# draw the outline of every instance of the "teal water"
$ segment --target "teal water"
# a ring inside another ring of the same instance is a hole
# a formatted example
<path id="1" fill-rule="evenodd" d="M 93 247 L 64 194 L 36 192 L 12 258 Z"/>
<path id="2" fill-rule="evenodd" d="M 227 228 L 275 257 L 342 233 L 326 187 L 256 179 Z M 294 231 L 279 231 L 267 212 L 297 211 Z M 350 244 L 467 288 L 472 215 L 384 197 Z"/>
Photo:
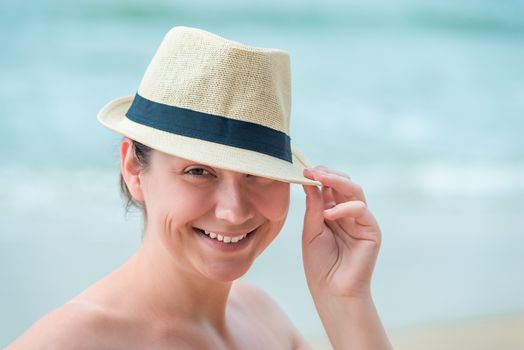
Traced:
<path id="1" fill-rule="evenodd" d="M 390 329 L 432 322 L 524 310 L 523 240 L 524 186 L 524 1 L 424 1 L 315 2 L 311 1 L 219 2 L 195 1 L 185 5 L 162 1 L 78 1 L 74 4 L 56 0 L 25 5 L 11 0 L 0 3 L 0 39 L 3 49 L 0 58 L 0 146 L 4 150 L 0 170 L 0 341 L 0 346 L 10 341 L 37 319 L 122 263 L 139 246 L 141 221 L 135 215 L 125 219 L 117 190 L 119 137 L 99 125 L 94 115 L 105 102 L 117 96 L 133 94 L 151 57 L 165 32 L 173 25 L 197 26 L 254 46 L 283 48 L 291 54 L 293 86 L 292 139 L 314 164 L 325 164 L 344 170 L 365 187 L 370 204 L 382 227 L 384 240 L 374 279 L 374 295 L 385 325 Z M 287 224 L 276 242 L 259 258 L 246 278 L 270 292 L 310 340 L 324 336 L 302 275 L 299 240 L 304 203 L 302 191 L 298 187 L 293 190 L 293 203 Z"/>

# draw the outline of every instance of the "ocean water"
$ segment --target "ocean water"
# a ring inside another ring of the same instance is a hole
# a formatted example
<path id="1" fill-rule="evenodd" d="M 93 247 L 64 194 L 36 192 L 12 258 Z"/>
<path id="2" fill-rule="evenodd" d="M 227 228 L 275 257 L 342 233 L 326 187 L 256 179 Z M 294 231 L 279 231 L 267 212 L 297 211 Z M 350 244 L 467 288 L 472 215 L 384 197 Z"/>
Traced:
<path id="1" fill-rule="evenodd" d="M 0 58 L 0 146 L 3 151 L 0 172 L 0 347 L 12 340 L 44 314 L 63 303 L 125 261 L 140 244 L 141 219 L 136 215 L 125 216 L 118 193 L 118 136 L 97 123 L 95 115 L 100 107 L 112 98 L 135 93 L 145 68 L 166 31 L 174 25 L 196 26 L 249 45 L 282 48 L 290 53 L 293 78 L 292 141 L 315 164 L 325 164 L 346 172 L 364 187 L 370 205 L 382 228 L 384 240 L 372 283 L 374 298 L 386 328 L 391 329 L 524 310 L 524 254 L 524 68 L 524 1 L 326 1 L 207 2 L 195 1 L 181 5 L 166 1 L 75 1 L 54 0 L 25 5 L 12 0 L 0 3 L 0 39 L 3 49 Z M 294 186 L 289 218 L 282 232 L 244 278 L 264 288 L 278 301 L 305 336 L 314 341 L 324 336 L 304 279 L 301 263 L 300 238 L 305 198 L 300 187 Z"/>

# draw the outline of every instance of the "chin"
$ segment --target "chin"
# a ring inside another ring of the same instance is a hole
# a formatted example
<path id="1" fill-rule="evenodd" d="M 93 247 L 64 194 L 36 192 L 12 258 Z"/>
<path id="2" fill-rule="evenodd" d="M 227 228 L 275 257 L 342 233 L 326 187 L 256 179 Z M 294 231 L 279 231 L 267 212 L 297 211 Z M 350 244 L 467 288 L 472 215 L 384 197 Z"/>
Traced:
<path id="1" fill-rule="evenodd" d="M 251 263 L 244 266 L 238 266 L 238 262 L 233 268 L 230 264 L 222 263 L 223 264 L 211 266 L 204 274 L 208 279 L 213 280 L 217 282 L 231 282 L 238 279 L 247 273 L 251 265 Z"/>

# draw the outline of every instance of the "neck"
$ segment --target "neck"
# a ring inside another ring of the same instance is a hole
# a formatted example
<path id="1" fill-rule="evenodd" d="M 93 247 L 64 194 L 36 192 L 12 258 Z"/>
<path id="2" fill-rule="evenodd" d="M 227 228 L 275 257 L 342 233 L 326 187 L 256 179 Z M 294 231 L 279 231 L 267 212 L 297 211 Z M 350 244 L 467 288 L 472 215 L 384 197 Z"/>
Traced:
<path id="1" fill-rule="evenodd" d="M 198 271 L 185 269 L 173 263 L 173 259 L 167 251 L 154 248 L 146 239 L 133 257 L 121 268 L 130 292 L 130 302 L 139 309 L 140 313 L 153 322 L 159 321 L 163 323 L 174 324 L 178 321 L 190 322 L 199 325 L 212 326 L 217 332 L 226 334 L 226 306 L 232 282 L 213 281 L 198 273 Z"/>

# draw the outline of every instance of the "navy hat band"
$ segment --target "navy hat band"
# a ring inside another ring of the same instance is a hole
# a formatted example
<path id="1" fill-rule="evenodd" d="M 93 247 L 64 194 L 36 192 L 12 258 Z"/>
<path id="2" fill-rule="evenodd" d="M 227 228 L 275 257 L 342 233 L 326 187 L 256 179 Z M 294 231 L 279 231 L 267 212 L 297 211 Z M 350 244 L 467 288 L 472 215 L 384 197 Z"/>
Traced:
<path id="1" fill-rule="evenodd" d="M 142 97 L 137 93 L 129 109 L 126 114 L 127 118 L 137 123 L 155 128 L 164 131 L 180 135 L 250 150 L 263 153 L 292 163 L 292 158 L 290 142 L 290 137 L 285 133 L 265 126 L 250 122 L 227 118 L 220 116 L 155 102 Z"/>

